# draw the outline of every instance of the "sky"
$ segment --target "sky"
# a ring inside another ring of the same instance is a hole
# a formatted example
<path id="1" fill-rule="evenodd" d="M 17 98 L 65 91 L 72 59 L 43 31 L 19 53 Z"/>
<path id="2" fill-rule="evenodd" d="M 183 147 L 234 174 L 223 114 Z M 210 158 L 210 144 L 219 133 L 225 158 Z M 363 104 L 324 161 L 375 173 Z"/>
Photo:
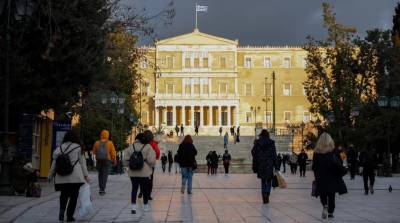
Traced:
<path id="1" fill-rule="evenodd" d="M 192 32 L 195 25 L 195 3 L 208 6 L 208 12 L 198 12 L 198 26 L 200 31 L 206 33 L 234 40 L 239 38 L 239 45 L 243 46 L 248 45 L 300 45 L 306 42 L 306 37 L 310 35 L 318 39 L 326 37 L 326 31 L 323 26 L 322 15 L 322 0 L 196 0 L 173 0 L 176 14 L 170 26 L 166 26 L 160 21 L 154 20 L 153 24 L 157 38 L 163 39 L 186 33 Z M 374 28 L 391 29 L 394 10 L 399 0 L 326 0 L 333 6 L 339 22 L 356 28 L 359 36 L 364 36 L 366 31 Z M 126 4 L 139 9 L 145 8 L 149 15 L 156 13 L 165 8 L 170 0 L 126 0 L 121 4 Z M 140 44 L 152 44 L 154 40 L 142 37 Z"/>

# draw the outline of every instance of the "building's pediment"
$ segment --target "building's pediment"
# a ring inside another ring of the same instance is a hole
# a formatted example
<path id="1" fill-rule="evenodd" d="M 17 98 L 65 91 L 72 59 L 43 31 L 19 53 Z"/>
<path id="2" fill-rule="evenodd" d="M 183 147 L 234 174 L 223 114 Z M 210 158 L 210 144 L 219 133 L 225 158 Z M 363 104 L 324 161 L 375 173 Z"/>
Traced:
<path id="1" fill-rule="evenodd" d="M 156 42 L 156 45 L 234 45 L 238 46 L 238 42 L 237 40 L 235 41 L 215 36 L 203 33 L 197 30 L 194 30 L 194 32 L 189 33 L 166 39 L 162 40 Z"/>

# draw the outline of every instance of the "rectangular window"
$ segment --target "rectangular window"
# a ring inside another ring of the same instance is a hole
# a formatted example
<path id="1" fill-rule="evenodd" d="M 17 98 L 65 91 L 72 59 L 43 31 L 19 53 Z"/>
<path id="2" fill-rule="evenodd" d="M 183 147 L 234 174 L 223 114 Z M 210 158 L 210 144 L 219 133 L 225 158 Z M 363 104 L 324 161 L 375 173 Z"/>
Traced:
<path id="1" fill-rule="evenodd" d="M 310 112 L 306 111 L 303 113 L 303 122 L 307 123 L 311 121 L 311 116 Z"/>
<path id="2" fill-rule="evenodd" d="M 199 58 L 194 58 L 194 68 L 199 68 L 200 67 L 199 62 Z"/>
<path id="3" fill-rule="evenodd" d="M 173 112 L 171 111 L 167 111 L 167 126 L 172 126 L 173 124 Z"/>
<path id="4" fill-rule="evenodd" d="M 173 57 L 167 57 L 167 68 L 173 68 Z"/>
<path id="5" fill-rule="evenodd" d="M 264 67 L 267 68 L 272 68 L 271 62 L 271 58 L 269 57 L 265 57 L 264 60 Z"/>
<path id="6" fill-rule="evenodd" d="M 267 111 L 266 114 L 266 122 L 267 124 L 271 124 L 272 122 L 272 112 L 271 111 Z"/>
<path id="7" fill-rule="evenodd" d="M 246 57 L 245 60 L 245 67 L 247 68 L 251 68 L 252 66 L 252 61 L 251 57 Z"/>
<path id="8" fill-rule="evenodd" d="M 145 81 L 143 82 L 142 83 L 142 87 L 141 92 L 142 90 L 142 96 L 147 96 L 149 94 L 150 86 L 149 82 Z"/>
<path id="9" fill-rule="evenodd" d="M 286 84 L 283 85 L 283 95 L 286 96 L 291 96 L 291 84 L 286 83 Z"/>
<path id="10" fill-rule="evenodd" d="M 227 94 L 228 92 L 228 84 L 226 83 L 219 83 L 219 94 Z"/>
<path id="11" fill-rule="evenodd" d="M 290 68 L 290 64 L 291 66 L 290 62 L 290 58 L 284 58 L 283 65 L 284 68 Z"/>
<path id="12" fill-rule="evenodd" d="M 142 69 L 146 69 L 148 66 L 147 60 L 142 60 L 140 63 L 140 68 Z"/>
<path id="13" fill-rule="evenodd" d="M 209 84 L 208 86 L 209 82 L 208 84 L 208 78 L 203 78 L 201 79 L 202 89 L 202 94 L 208 94 L 208 90 Z"/>
<path id="14" fill-rule="evenodd" d="M 291 118 L 291 112 L 289 111 L 285 111 L 284 114 L 284 121 L 286 122 L 290 122 Z"/>
<path id="15" fill-rule="evenodd" d="M 191 94 L 191 80 L 190 79 L 186 79 L 185 86 L 185 93 L 187 94 Z"/>
<path id="16" fill-rule="evenodd" d="M 302 59 L 302 67 L 305 68 L 307 67 L 307 59 L 308 58 L 304 57 Z"/>
<path id="17" fill-rule="evenodd" d="M 191 62 L 190 58 L 185 58 L 185 68 L 190 68 L 191 66 Z"/>
<path id="18" fill-rule="evenodd" d="M 273 93 L 272 88 L 272 84 L 270 83 L 266 83 L 265 86 L 265 94 L 264 95 L 268 96 L 272 96 L 272 91 Z"/>
<path id="19" fill-rule="evenodd" d="M 252 122 L 252 112 L 247 112 L 245 113 L 246 117 L 245 116 L 246 119 L 244 120 L 248 123 Z"/>
<path id="20" fill-rule="evenodd" d="M 221 57 L 220 60 L 220 68 L 226 68 L 226 58 L 225 57 Z"/>
<path id="21" fill-rule="evenodd" d="M 250 83 L 246 83 L 245 86 L 245 96 L 251 96 L 252 94 L 252 84 Z"/>
<path id="22" fill-rule="evenodd" d="M 200 80 L 197 78 L 196 78 L 192 81 L 194 82 L 193 84 L 194 90 L 194 94 L 200 94 Z"/>
<path id="23" fill-rule="evenodd" d="M 203 58 L 203 66 L 204 68 L 208 68 L 208 58 Z"/>
<path id="24" fill-rule="evenodd" d="M 173 94 L 174 87 L 173 83 L 167 83 L 166 86 L 166 94 Z"/>

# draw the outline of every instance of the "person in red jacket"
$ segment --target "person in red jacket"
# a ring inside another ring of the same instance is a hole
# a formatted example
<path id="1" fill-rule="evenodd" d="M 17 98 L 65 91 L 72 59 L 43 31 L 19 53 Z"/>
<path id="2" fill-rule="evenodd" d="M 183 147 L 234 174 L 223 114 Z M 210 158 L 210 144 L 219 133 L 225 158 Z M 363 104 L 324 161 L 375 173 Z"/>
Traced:
<path id="1" fill-rule="evenodd" d="M 150 130 L 146 130 L 145 132 L 144 130 L 144 137 L 151 139 L 149 143 L 155 152 L 156 154 L 156 159 L 157 161 L 160 157 L 160 149 L 158 145 L 158 142 L 154 140 L 154 136 L 152 132 Z M 150 193 L 149 200 L 152 200 L 151 193 L 153 188 L 154 170 L 154 166 L 153 169 L 150 179 L 150 184 L 149 182 L 150 188 Z"/>

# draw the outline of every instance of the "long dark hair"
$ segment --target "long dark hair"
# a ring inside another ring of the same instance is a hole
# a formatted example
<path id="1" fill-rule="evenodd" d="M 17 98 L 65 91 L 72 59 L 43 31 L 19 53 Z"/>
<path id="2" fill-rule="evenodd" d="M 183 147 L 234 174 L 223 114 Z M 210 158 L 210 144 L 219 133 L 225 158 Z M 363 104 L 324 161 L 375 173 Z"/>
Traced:
<path id="1" fill-rule="evenodd" d="M 193 144 L 193 140 L 191 136 L 192 135 L 186 135 L 183 140 L 182 143 Z"/>
<path id="2" fill-rule="evenodd" d="M 74 131 L 73 130 L 69 130 L 69 132 L 68 130 L 64 136 L 62 143 L 68 142 L 75 143 L 81 146 L 82 149 L 82 144 L 78 134 Z"/>
<path id="3" fill-rule="evenodd" d="M 263 138 L 270 139 L 270 135 L 268 131 L 269 130 L 263 129 L 262 129 L 261 133 L 259 135 L 260 138 Z"/>

